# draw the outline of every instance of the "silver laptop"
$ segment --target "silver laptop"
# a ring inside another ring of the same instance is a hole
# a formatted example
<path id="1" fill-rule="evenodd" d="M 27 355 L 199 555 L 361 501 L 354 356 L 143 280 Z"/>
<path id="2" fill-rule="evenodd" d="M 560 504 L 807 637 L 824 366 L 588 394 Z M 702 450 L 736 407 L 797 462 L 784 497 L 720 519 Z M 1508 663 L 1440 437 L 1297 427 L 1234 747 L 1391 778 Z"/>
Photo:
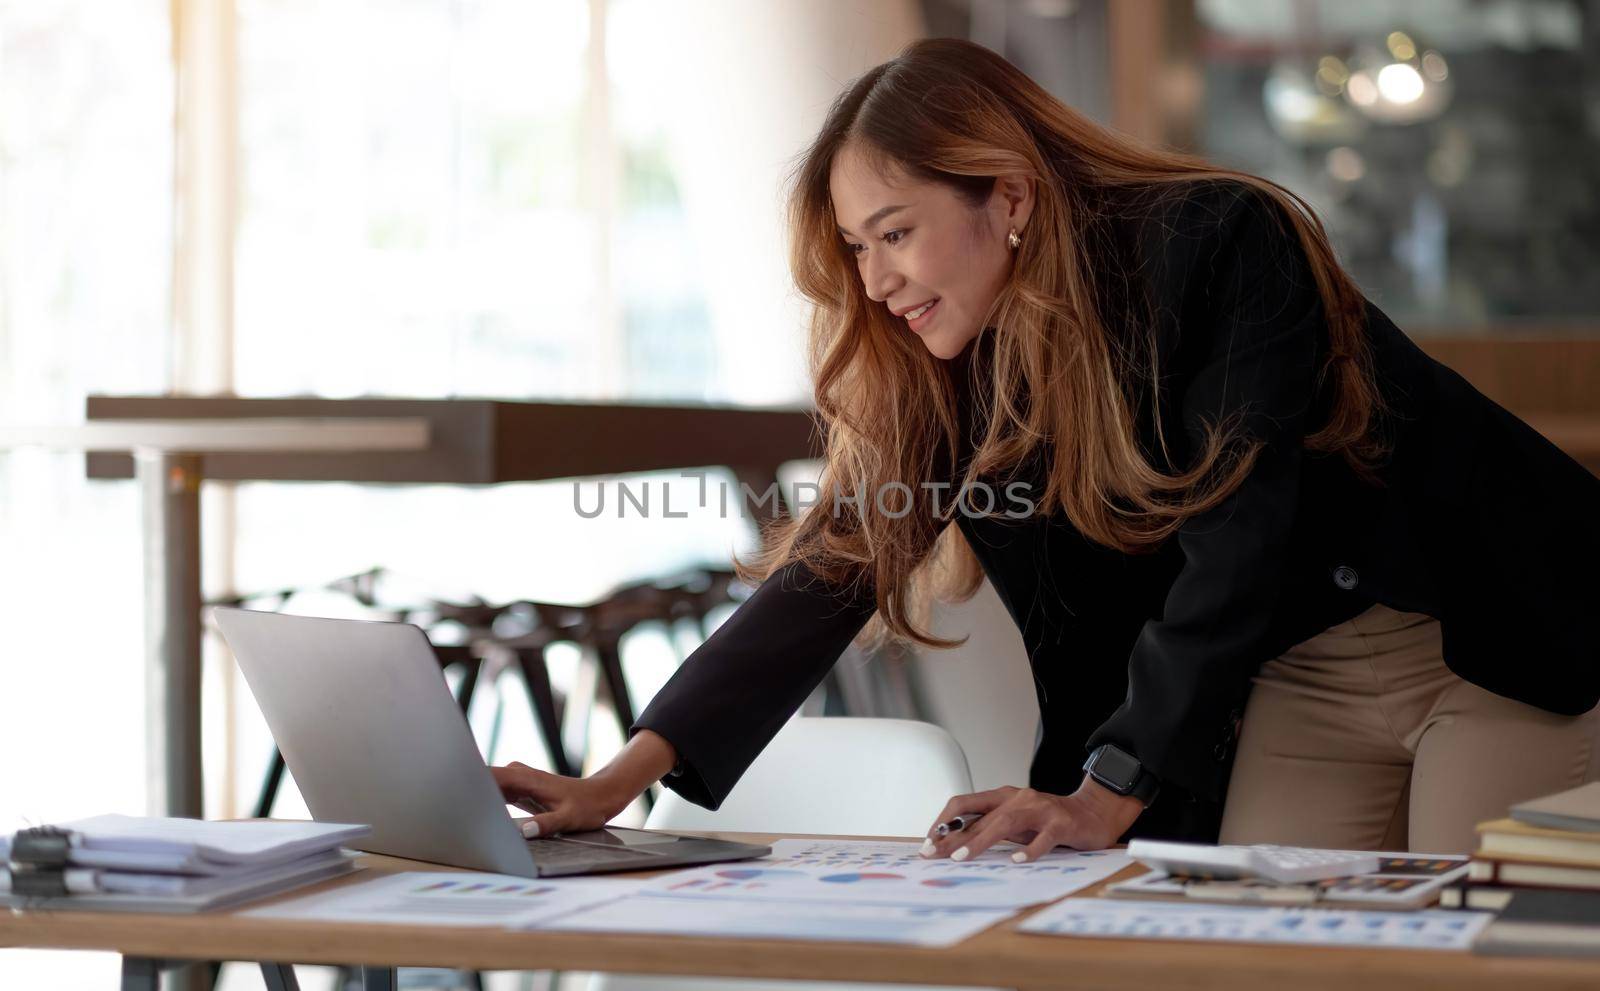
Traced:
<path id="1" fill-rule="evenodd" d="M 484 761 L 423 631 L 411 624 L 306 617 L 221 607 L 213 611 L 312 815 L 320 821 L 372 824 L 373 833 L 354 845 L 364 851 L 520 876 L 554 876 L 643 869 L 746 859 L 769 853 L 771 847 L 617 827 L 530 839 L 523 837 Z"/>

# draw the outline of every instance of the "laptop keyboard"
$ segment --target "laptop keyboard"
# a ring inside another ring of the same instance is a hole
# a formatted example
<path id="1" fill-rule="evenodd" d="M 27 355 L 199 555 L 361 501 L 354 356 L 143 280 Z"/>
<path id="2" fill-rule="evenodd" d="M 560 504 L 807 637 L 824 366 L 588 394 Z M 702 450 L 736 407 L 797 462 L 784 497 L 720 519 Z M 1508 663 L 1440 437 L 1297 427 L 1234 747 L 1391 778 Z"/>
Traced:
<path id="1" fill-rule="evenodd" d="M 552 866 L 579 862 L 594 863 L 629 861 L 645 865 L 651 857 L 635 849 L 613 848 L 603 846 L 535 839 L 528 842 L 528 848 L 536 864 Z"/>

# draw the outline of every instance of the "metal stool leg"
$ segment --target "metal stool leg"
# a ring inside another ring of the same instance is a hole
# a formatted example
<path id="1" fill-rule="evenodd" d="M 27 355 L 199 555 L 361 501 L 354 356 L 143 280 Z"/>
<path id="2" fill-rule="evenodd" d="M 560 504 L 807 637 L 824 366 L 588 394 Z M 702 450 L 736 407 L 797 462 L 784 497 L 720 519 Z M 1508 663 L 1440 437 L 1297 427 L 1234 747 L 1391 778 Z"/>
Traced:
<path id="1" fill-rule="evenodd" d="M 612 705 L 624 737 L 633 723 L 635 716 L 630 694 L 627 687 L 621 662 L 619 640 L 606 635 L 597 644 L 596 654 Z M 647 788 L 640 796 L 647 811 L 653 808 L 656 794 Z"/>
<path id="2" fill-rule="evenodd" d="M 590 723 L 598 692 L 598 663 L 591 663 L 590 650 L 586 646 L 584 658 L 577 668 L 572 690 L 568 695 L 561 723 L 562 737 L 566 744 L 566 750 L 575 767 L 580 770 L 586 766 L 589 752 L 588 742 Z"/>
<path id="3" fill-rule="evenodd" d="M 596 655 L 615 713 L 624 733 L 633 723 L 635 716 L 630 694 L 626 684 L 620 656 L 620 648 L 617 639 L 608 636 L 603 638 L 597 643 Z"/>
<path id="4" fill-rule="evenodd" d="M 274 747 L 273 755 L 253 813 L 254 819 L 269 818 L 286 769 L 285 761 L 280 750 Z"/>
<path id="5" fill-rule="evenodd" d="M 475 658 L 461 662 L 464 668 L 462 680 L 457 691 L 457 700 L 463 715 L 467 714 L 477 686 L 483 663 L 481 658 Z"/>
<path id="6" fill-rule="evenodd" d="M 557 707 L 543 648 L 518 648 L 517 656 L 524 683 L 530 696 L 539 730 L 557 773 L 566 776 L 574 776 L 574 765 L 563 740 L 561 715 Z"/>

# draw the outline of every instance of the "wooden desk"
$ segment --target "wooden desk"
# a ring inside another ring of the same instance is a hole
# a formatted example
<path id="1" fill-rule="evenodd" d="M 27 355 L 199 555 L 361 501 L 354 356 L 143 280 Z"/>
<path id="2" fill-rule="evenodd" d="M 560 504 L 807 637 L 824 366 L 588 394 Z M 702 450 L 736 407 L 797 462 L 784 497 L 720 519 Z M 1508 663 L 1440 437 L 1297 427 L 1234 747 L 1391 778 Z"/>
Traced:
<path id="1" fill-rule="evenodd" d="M 1026 989 L 1265 989 L 1394 991 L 1436 987 L 1457 990 L 1592 989 L 1600 985 L 1600 961 L 1481 957 L 1459 952 L 1308 948 L 1078 938 L 1022 934 L 1014 930 L 1017 920 L 1036 910 L 1025 911 L 956 946 L 938 949 L 856 943 L 532 932 L 380 925 L 339 925 L 244 918 L 235 912 L 194 916 L 76 913 L 24 914 L 0 918 L 0 946 L 110 950 L 125 955 L 125 975 L 149 959 L 216 959 L 375 966 L 373 987 L 393 987 L 391 968 L 403 965 L 487 970 L 564 970 L 971 985 Z M 367 870 L 308 890 L 321 890 L 386 873 L 441 867 L 388 857 L 367 856 Z M 765 834 L 705 833 L 766 843 L 776 838 Z M 1133 866 L 1113 880 L 1136 875 L 1143 869 Z"/>

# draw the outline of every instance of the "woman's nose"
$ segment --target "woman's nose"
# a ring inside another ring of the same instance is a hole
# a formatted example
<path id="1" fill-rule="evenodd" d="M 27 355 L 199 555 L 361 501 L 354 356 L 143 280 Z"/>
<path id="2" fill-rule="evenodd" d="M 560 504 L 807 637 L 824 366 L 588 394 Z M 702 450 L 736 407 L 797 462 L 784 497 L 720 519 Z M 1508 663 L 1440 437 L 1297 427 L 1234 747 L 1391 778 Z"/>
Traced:
<path id="1" fill-rule="evenodd" d="M 864 286 L 869 297 L 877 302 L 884 302 L 891 297 L 897 283 L 897 277 L 888 266 L 881 266 L 869 258 L 864 263 L 862 271 Z"/>

